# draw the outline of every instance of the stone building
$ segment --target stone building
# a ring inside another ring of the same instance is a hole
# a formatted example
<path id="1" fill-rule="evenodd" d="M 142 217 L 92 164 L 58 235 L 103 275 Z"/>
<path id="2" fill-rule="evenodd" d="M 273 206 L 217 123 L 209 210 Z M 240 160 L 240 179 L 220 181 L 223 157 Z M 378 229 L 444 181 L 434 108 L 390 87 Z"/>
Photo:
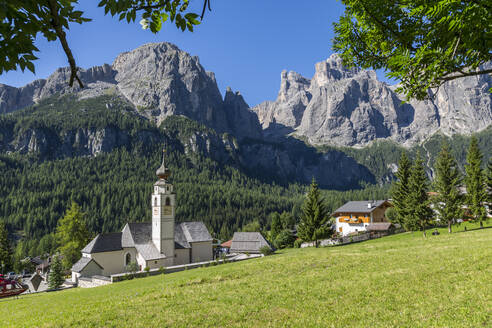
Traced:
<path id="1" fill-rule="evenodd" d="M 104 276 L 126 272 L 129 264 L 135 262 L 140 270 L 149 269 L 213 260 L 212 237 L 203 222 L 185 222 L 175 225 L 176 196 L 173 186 L 169 181 L 170 171 L 165 165 L 163 156 L 162 166 L 156 171 L 158 180 L 154 185 L 151 197 L 152 215 L 152 222 L 127 223 L 121 232 L 102 234 L 97 235 L 93 240 L 82 249 L 82 257 L 72 268 L 72 279 L 75 283 L 81 277 Z"/>

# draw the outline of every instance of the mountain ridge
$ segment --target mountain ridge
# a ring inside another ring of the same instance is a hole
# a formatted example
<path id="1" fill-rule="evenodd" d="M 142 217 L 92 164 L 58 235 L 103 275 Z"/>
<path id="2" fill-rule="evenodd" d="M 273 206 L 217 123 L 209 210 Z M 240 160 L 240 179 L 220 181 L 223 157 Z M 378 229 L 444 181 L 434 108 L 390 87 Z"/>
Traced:
<path id="1" fill-rule="evenodd" d="M 76 93 L 79 99 L 92 98 L 108 94 L 116 95 L 131 103 L 139 114 L 159 125 L 170 115 L 184 115 L 218 131 L 231 133 L 240 139 L 245 138 L 281 141 L 284 136 L 292 135 L 314 145 L 364 147 L 376 140 L 392 140 L 406 147 L 421 143 L 431 135 L 439 131 L 447 135 L 462 134 L 483 130 L 492 123 L 492 97 L 488 90 L 492 85 L 492 78 L 488 76 L 470 77 L 448 82 L 440 89 L 432 100 L 403 102 L 402 97 L 394 91 L 395 87 L 378 80 L 374 71 L 344 67 L 340 57 L 334 54 L 324 61 L 316 63 L 314 76 L 310 79 L 292 71 L 281 72 L 280 89 L 276 100 L 264 102 L 251 108 L 240 94 L 227 88 L 224 97 L 220 94 L 214 73 L 205 70 L 201 65 L 197 56 L 192 56 L 171 43 L 150 43 L 118 55 L 111 65 L 95 66 L 79 72 L 81 79 L 87 86 L 83 89 L 68 86 L 69 68 L 59 68 L 46 79 L 36 80 L 20 88 L 0 84 L 0 114 L 14 111 L 37 103 L 42 99 L 59 94 Z"/>

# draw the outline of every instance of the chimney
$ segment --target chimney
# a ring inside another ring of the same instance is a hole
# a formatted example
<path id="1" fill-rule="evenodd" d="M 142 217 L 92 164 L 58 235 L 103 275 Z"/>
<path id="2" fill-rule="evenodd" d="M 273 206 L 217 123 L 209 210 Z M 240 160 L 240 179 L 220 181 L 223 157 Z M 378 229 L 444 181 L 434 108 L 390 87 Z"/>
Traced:
<path id="1" fill-rule="evenodd" d="M 369 201 L 367 205 L 368 209 L 371 209 L 372 207 L 371 201 L 370 203 Z"/>

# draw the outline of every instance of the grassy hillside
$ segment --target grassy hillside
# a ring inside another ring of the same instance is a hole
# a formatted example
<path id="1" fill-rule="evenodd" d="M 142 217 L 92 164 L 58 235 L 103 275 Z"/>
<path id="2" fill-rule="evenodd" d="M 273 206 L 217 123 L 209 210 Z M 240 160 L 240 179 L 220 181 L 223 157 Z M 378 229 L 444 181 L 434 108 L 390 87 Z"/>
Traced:
<path id="1" fill-rule="evenodd" d="M 329 248 L 288 250 L 271 257 L 129 281 L 93 289 L 74 289 L 60 292 L 33 295 L 2 302 L 0 309 L 2 325 L 21 327 L 162 327 L 166 326 L 189 327 L 374 327 L 492 327 L 492 285 L 489 280 L 492 275 L 492 228 L 423 238 L 420 234 L 407 233 L 347 246 Z"/>

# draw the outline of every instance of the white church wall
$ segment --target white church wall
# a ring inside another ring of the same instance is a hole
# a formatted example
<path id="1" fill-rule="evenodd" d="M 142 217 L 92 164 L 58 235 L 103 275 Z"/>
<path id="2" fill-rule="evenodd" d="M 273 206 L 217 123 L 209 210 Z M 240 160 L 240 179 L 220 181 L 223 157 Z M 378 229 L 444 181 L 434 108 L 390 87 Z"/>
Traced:
<path id="1" fill-rule="evenodd" d="M 192 247 L 191 253 L 192 255 L 192 263 L 198 262 L 209 261 L 213 259 L 212 241 L 207 241 L 205 242 L 199 242 L 189 243 Z"/>
<path id="2" fill-rule="evenodd" d="M 124 250 L 120 250 L 116 251 L 96 253 L 91 253 L 91 257 L 104 268 L 103 275 L 108 276 L 117 273 L 121 273 L 125 271 L 125 254 L 128 253 Z"/>

